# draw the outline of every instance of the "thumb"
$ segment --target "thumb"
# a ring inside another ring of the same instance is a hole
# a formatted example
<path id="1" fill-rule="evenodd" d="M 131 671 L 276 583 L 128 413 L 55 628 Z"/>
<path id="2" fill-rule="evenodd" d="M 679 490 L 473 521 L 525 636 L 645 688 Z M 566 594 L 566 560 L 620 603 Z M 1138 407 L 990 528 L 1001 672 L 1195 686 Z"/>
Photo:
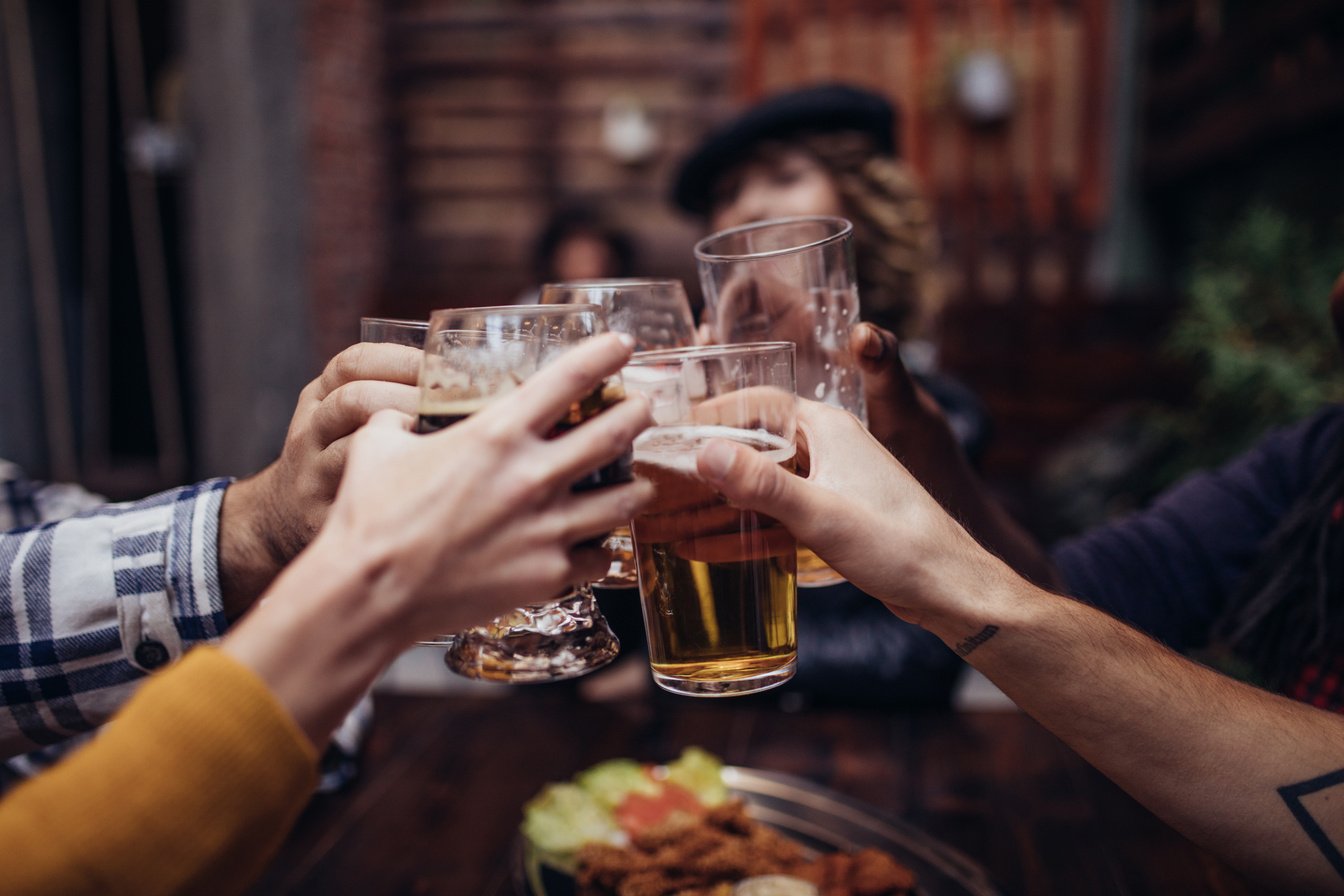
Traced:
<path id="1" fill-rule="evenodd" d="M 870 392 L 884 393 L 914 400 L 914 384 L 902 361 L 899 348 L 899 339 L 894 333 L 870 323 L 862 322 L 851 329 L 850 346 L 862 370 Z"/>
<path id="2" fill-rule="evenodd" d="M 810 485 L 758 452 L 738 443 L 722 439 L 711 439 L 700 451 L 697 462 L 700 475 L 713 485 L 734 505 L 763 512 L 775 518 L 797 534 L 796 524 L 805 526 L 814 499 L 809 493 Z"/>
<path id="3" fill-rule="evenodd" d="M 850 346 L 863 372 L 863 385 L 868 414 L 869 431 L 890 450 L 898 454 L 903 432 L 921 407 L 919 390 L 901 360 L 898 339 L 893 333 L 869 323 L 860 323 L 851 331 Z"/>

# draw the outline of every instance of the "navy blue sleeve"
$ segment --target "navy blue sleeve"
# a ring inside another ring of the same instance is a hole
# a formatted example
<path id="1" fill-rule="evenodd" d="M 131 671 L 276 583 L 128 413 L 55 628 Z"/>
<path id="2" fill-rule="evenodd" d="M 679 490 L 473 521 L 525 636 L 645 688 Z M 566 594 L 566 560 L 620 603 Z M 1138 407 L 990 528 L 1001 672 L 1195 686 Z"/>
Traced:
<path id="1" fill-rule="evenodd" d="M 830 587 L 798 589 L 798 666 L 795 678 L 788 687 L 818 702 L 896 708 L 946 708 L 965 664 L 932 633 L 898 619 L 880 602 L 847 582 Z"/>
<path id="2" fill-rule="evenodd" d="M 1344 434 L 1344 407 L 1333 406 L 1298 424 L 1271 432 L 1252 449 L 1215 471 L 1193 474 L 1160 496 L 1148 509 L 1055 546 L 1051 554 L 1068 592 L 1143 630 L 1178 650 L 1202 646 L 1214 621 L 1252 563 L 1264 540 L 1307 488 L 1326 453 Z"/>

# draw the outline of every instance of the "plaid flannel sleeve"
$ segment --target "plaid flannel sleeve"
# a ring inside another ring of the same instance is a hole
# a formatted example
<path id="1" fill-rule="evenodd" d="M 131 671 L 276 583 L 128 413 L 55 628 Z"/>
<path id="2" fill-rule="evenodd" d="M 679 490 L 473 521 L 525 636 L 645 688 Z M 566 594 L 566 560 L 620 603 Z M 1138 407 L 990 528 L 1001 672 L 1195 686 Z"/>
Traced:
<path id="1" fill-rule="evenodd" d="M 103 505 L 66 519 L 0 533 L 0 757 L 59 742 L 101 724 L 126 700 L 139 678 L 179 657 L 188 645 L 221 638 L 226 626 L 219 585 L 217 543 L 221 501 L 229 480 L 218 479 L 170 490 L 137 502 Z"/>

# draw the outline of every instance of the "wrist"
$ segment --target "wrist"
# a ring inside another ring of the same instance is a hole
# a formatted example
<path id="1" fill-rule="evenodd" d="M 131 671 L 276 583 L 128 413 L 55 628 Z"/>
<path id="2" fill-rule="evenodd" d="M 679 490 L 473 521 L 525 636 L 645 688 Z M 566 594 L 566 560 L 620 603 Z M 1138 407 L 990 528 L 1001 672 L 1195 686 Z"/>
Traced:
<path id="1" fill-rule="evenodd" d="M 1025 593 L 1037 590 L 996 557 L 985 550 L 960 526 L 949 526 L 955 534 L 942 533 L 931 537 L 928 544 L 912 553 L 918 558 L 907 578 L 911 591 L 919 595 L 923 609 L 918 622 L 964 657 L 1001 631 L 1014 629 L 1022 625 Z"/>
<path id="2" fill-rule="evenodd" d="M 283 572 L 250 614 L 224 638 L 223 649 L 255 672 L 289 711 L 317 748 L 321 748 L 346 711 L 367 691 L 381 672 L 413 639 L 405 636 L 398 603 L 377 598 L 378 567 L 368 551 L 340 543 L 338 539 L 320 537 Z"/>
<path id="3" fill-rule="evenodd" d="M 271 532 L 269 498 L 267 487 L 267 469 L 253 476 L 233 483 L 225 490 L 221 505 L 218 542 L 218 568 L 225 615 L 232 621 L 241 616 L 273 582 L 286 563 Z"/>

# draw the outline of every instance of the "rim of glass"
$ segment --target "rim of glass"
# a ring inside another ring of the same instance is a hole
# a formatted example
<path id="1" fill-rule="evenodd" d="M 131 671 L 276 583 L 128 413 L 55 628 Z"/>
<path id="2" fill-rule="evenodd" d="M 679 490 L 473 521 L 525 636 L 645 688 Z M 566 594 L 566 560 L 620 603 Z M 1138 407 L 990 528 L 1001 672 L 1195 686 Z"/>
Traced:
<path id="1" fill-rule="evenodd" d="M 403 327 L 424 329 L 430 325 L 428 320 L 401 319 L 377 317 L 360 317 L 360 325 L 367 324 L 394 325 Z"/>
<path id="2" fill-rule="evenodd" d="M 441 328 L 430 334 L 431 338 L 441 341 L 450 336 L 456 335 L 494 341 L 540 342 L 540 334 L 520 331 L 494 331 L 477 328 Z"/>
<path id="3" fill-rule="evenodd" d="M 691 358 L 703 358 L 730 355 L 754 355 L 786 350 L 792 355 L 796 350 L 796 344 L 791 341 L 776 341 L 772 342 L 732 343 L 702 346 L 692 346 L 651 350 L 633 354 L 626 366 L 645 364 L 664 363 Z"/>
<path id="4" fill-rule="evenodd" d="M 754 222 L 713 233 L 703 238 L 695 244 L 694 253 L 697 260 L 709 262 L 724 262 L 760 259 L 784 256 L 822 247 L 846 238 L 853 232 L 853 224 L 847 219 L 837 216 L 812 215 L 777 218 Z M 741 253 L 722 253 L 710 251 L 708 247 L 711 243 L 744 233 L 803 223 L 839 224 L 838 229 L 829 235 L 800 245 L 765 251 Z"/>
<path id="5" fill-rule="evenodd" d="M 435 320 L 451 316 L 478 315 L 503 315 L 519 317 L 574 315 L 586 312 L 606 315 L 601 305 L 593 303 L 573 303 L 546 305 L 536 303 L 532 304 L 437 309 L 431 312 L 429 322 L 432 327 Z"/>
<path id="6" fill-rule="evenodd" d="M 609 289 L 629 288 L 643 286 L 675 286 L 684 290 L 684 283 L 678 278 L 634 277 L 630 278 L 597 278 L 582 280 L 549 282 L 543 284 L 541 288 L 542 292 L 549 289 L 567 289 L 571 290 L 604 288 Z"/>

